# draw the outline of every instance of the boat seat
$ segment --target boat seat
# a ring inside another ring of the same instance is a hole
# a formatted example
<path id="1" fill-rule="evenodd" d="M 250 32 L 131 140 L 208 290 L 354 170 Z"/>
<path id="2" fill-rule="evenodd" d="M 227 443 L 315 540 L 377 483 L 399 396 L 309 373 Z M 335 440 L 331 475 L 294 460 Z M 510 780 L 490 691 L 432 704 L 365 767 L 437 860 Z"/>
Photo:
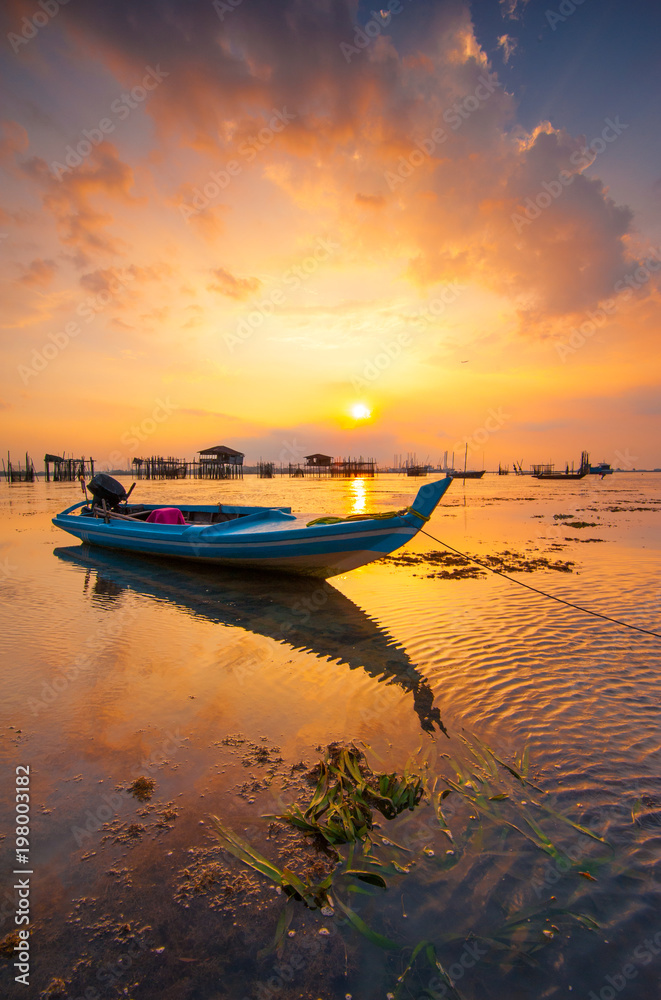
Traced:
<path id="1" fill-rule="evenodd" d="M 148 523 L 172 524 L 176 525 L 186 523 L 182 513 L 178 508 L 170 507 L 165 507 L 152 510 L 147 518 Z"/>

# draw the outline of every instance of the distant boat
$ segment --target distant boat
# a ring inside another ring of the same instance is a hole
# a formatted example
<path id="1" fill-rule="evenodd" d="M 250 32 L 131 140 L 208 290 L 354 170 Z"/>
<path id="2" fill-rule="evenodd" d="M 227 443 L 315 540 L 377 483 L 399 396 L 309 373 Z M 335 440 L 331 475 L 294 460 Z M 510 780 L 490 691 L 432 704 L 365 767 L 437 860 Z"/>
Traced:
<path id="1" fill-rule="evenodd" d="M 613 470 L 610 464 L 605 462 L 603 462 L 596 465 L 590 465 L 588 472 L 588 474 L 595 475 L 600 475 L 602 478 L 607 475 L 613 474 Z"/>
<path id="2" fill-rule="evenodd" d="M 533 477 L 539 480 L 578 480 L 582 479 L 587 475 L 587 471 L 564 471 L 566 472 L 545 471 L 547 472 L 533 473 Z"/>
<path id="3" fill-rule="evenodd" d="M 481 479 L 485 473 L 486 470 L 467 470 L 462 471 L 453 471 L 449 473 L 449 476 L 454 479 Z"/>
<path id="4" fill-rule="evenodd" d="M 579 480 L 584 478 L 590 470 L 589 457 L 587 452 L 583 450 L 581 458 L 581 464 L 578 471 L 574 471 L 573 464 L 571 472 L 567 464 L 565 472 L 555 472 L 553 464 L 549 465 L 533 466 L 533 477 L 542 480 Z"/>
<path id="5" fill-rule="evenodd" d="M 478 470 L 467 470 L 467 445 L 466 443 L 465 454 L 465 462 L 463 471 L 453 470 L 449 473 L 449 476 L 454 479 L 481 479 L 485 473 L 486 469 Z"/>
<path id="6" fill-rule="evenodd" d="M 498 474 L 502 476 L 503 475 L 508 475 L 509 473 L 509 466 L 502 466 L 499 462 L 499 465 Z"/>
<path id="7" fill-rule="evenodd" d="M 406 469 L 406 475 L 409 477 L 426 477 L 428 472 L 427 466 L 411 466 Z"/>
<path id="8" fill-rule="evenodd" d="M 185 559 L 243 570 L 268 570 L 328 578 L 381 558 L 410 541 L 426 523 L 451 483 L 450 477 L 422 485 L 410 507 L 387 513 L 308 519 L 309 515 L 294 516 L 289 507 L 254 507 L 227 505 L 155 504 L 136 505 L 127 503 L 133 486 L 128 494 L 120 482 L 100 473 L 88 485 L 93 500 L 75 504 L 53 518 L 53 523 L 86 543 L 128 552 L 174 559 Z"/>

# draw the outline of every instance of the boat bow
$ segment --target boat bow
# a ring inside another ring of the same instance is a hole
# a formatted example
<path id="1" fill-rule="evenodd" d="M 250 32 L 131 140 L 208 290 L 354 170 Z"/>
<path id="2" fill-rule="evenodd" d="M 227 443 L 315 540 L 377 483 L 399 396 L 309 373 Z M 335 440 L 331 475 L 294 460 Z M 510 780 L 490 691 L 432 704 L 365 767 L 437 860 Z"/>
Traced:
<path id="1" fill-rule="evenodd" d="M 414 516 L 414 519 L 418 521 L 418 527 L 428 520 L 452 482 L 452 477 L 448 475 L 443 479 L 427 483 L 420 488 L 413 502 L 408 509 L 408 514 Z"/>

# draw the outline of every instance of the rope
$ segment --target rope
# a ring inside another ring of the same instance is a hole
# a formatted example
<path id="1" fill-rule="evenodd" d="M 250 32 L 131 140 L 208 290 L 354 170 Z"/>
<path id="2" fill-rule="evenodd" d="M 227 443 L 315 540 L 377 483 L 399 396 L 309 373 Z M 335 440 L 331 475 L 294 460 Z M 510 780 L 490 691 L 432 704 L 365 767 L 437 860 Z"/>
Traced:
<path id="1" fill-rule="evenodd" d="M 403 516 L 410 513 L 420 518 L 423 522 L 427 522 L 430 518 L 409 507 L 400 510 L 377 513 L 361 514 L 351 515 L 343 518 L 332 516 L 324 516 L 307 523 L 307 527 L 318 525 L 326 525 L 356 521 L 366 520 L 389 519 L 398 516 Z"/>
<path id="2" fill-rule="evenodd" d="M 654 637 L 661 638 L 661 633 L 639 627 L 592 610 L 584 608 L 561 598 L 547 593 L 524 582 L 516 579 L 500 571 L 477 559 L 466 554 L 442 541 L 421 528 L 420 532 L 451 551 L 502 577 L 507 580 L 545 597 L 586 614 L 609 621 L 616 624 Z"/>

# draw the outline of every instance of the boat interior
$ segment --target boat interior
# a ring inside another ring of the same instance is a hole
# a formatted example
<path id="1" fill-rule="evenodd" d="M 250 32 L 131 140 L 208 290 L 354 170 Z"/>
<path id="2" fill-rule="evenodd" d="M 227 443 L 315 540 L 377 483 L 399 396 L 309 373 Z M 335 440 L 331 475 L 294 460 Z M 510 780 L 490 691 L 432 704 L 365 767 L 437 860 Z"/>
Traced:
<path id="1" fill-rule="evenodd" d="M 107 524 L 110 520 L 134 521 L 164 524 L 205 525 L 213 525 L 257 514 L 262 515 L 272 509 L 265 507 L 225 505 L 197 505 L 131 504 L 129 499 L 136 483 L 127 492 L 121 483 L 105 473 L 98 473 L 85 488 L 83 479 L 82 483 L 88 502 L 80 508 L 79 516 L 85 517 L 102 518 Z M 291 507 L 272 508 L 286 515 L 291 515 Z"/>
<path id="2" fill-rule="evenodd" d="M 124 504 L 113 507 L 92 503 L 80 509 L 80 516 L 139 521 L 146 522 L 155 511 L 180 511 L 184 524 L 216 524 L 234 520 L 247 516 L 265 508 L 224 508 L 222 504 L 215 507 L 188 507 L 184 506 L 168 507 L 160 507 L 156 505 Z M 278 508 L 288 514 L 291 508 Z"/>

